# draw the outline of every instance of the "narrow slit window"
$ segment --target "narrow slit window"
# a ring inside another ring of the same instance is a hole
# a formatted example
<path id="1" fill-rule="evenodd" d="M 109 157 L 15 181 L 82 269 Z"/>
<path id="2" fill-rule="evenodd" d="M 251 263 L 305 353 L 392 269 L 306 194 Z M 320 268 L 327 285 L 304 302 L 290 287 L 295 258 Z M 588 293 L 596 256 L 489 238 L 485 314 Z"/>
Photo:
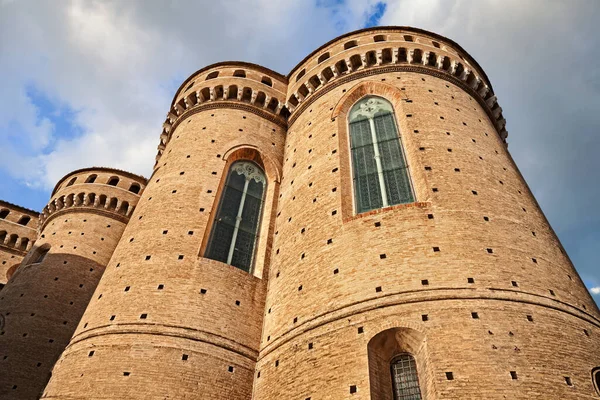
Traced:
<path id="1" fill-rule="evenodd" d="M 391 103 L 379 97 L 370 96 L 364 98 L 353 106 L 349 114 L 349 125 L 353 170 L 353 177 L 356 213 L 361 213 L 371 210 L 397 204 L 414 202 L 414 196 L 409 174 L 408 167 L 397 128 Z"/>
<path id="2" fill-rule="evenodd" d="M 393 359 L 391 363 L 391 372 L 392 376 L 394 400 L 418 400 L 422 399 L 418 378 L 415 359 L 409 354 L 401 354 Z"/>
<path id="3" fill-rule="evenodd" d="M 237 161 L 231 166 L 219 206 L 219 210 L 214 222 L 207 250 L 206 257 L 226 263 L 246 271 L 251 272 L 262 211 L 263 198 L 266 187 L 266 178 L 261 168 L 249 161 Z"/>

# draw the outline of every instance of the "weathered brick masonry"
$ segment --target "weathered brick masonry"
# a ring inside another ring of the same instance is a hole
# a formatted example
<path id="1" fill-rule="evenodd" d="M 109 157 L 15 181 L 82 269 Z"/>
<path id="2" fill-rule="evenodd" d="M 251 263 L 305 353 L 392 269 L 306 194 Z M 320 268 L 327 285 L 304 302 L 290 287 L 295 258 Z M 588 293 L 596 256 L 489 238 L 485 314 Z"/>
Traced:
<path id="1" fill-rule="evenodd" d="M 93 170 L 77 171 L 61 180 L 41 220 L 40 238 L 1 293 L 0 310 L 6 321 L 0 337 L 0 393 L 9 398 L 37 398 L 58 355 L 42 399 L 215 399 L 296 400 L 354 399 L 393 400 L 390 359 L 407 352 L 415 359 L 422 399 L 599 399 L 593 370 L 600 365 L 600 313 L 507 150 L 505 120 L 488 78 L 476 61 L 455 42 L 430 32 L 406 27 L 380 27 L 349 33 L 318 48 L 295 67 L 287 77 L 252 63 L 226 62 L 208 66 L 191 75 L 177 91 L 162 130 L 154 171 L 148 181 L 118 171 L 98 170 L 98 181 L 108 182 L 111 174 L 122 178 L 119 188 L 84 183 L 80 188 L 103 187 L 94 193 L 129 202 L 124 216 L 118 203 L 109 211 L 88 205 L 57 210 L 63 195 L 81 193 L 77 185 L 67 186 L 71 177 L 91 174 Z M 366 96 L 378 96 L 392 103 L 416 201 L 356 214 L 348 126 L 348 110 Z M 265 171 L 267 182 L 252 273 L 205 257 L 229 168 L 237 160 L 251 160 Z M 31 264 L 46 244 L 52 248 L 43 262 Z M 133 180 L 139 185 L 140 198 L 126 189 Z M 43 342 L 51 332 L 60 344 Z M 49 306 L 43 296 L 46 291 L 56 304 Z M 32 388 L 22 382 L 30 376 Z"/>

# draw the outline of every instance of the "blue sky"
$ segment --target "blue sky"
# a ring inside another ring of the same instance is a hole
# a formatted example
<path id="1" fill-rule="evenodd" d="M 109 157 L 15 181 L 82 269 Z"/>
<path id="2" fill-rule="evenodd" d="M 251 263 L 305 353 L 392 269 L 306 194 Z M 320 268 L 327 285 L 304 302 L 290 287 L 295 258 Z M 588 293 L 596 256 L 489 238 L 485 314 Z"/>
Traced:
<path id="1" fill-rule="evenodd" d="M 0 199 L 38 210 L 47 203 L 53 185 L 68 171 L 89 166 L 110 166 L 149 176 L 162 123 L 175 89 L 190 73 L 210 63 L 225 60 L 240 60 L 258 63 L 285 74 L 308 53 L 338 35 L 367 26 L 386 25 L 408 25 L 430 30 L 455 40 L 477 59 L 490 77 L 507 122 L 509 150 L 596 301 L 600 300 L 600 270 L 595 249 L 600 248 L 600 209 L 596 206 L 600 193 L 600 68 L 600 39 L 596 26 L 600 16 L 600 2 L 581 0 L 385 0 L 285 0 L 230 0 L 225 2 L 137 0 L 96 2 L 77 0 L 51 2 L 0 0 L 0 138 L 4 144 L 0 165 Z"/>

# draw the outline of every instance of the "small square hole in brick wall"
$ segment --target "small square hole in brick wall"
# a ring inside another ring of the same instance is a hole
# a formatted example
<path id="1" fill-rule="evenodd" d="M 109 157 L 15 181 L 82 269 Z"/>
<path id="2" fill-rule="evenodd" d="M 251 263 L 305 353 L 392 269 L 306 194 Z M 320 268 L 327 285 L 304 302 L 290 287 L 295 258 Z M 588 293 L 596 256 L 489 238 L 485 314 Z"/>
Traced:
<path id="1" fill-rule="evenodd" d="M 232 366 L 228 366 L 228 372 L 233 373 L 234 371 L 234 367 Z"/>
<path id="2" fill-rule="evenodd" d="M 91 350 L 93 351 L 91 351 L 88 353 L 88 357 L 92 357 L 94 355 L 95 351 Z"/>
<path id="3" fill-rule="evenodd" d="M 470 284 L 476 283 L 475 282 L 474 278 L 467 278 L 467 282 Z"/>
<path id="4" fill-rule="evenodd" d="M 387 258 L 386 254 L 380 254 L 379 257 L 380 255 L 380 259 L 386 259 Z"/>
<path id="5" fill-rule="evenodd" d="M 425 147 L 419 147 L 419 151 L 425 151 Z"/>
<path id="6" fill-rule="evenodd" d="M 110 317 L 110 321 L 113 321 L 116 317 L 117 316 L 113 315 Z"/>
<path id="7" fill-rule="evenodd" d="M 364 328 L 362 327 L 358 327 L 357 329 L 357 333 L 359 334 L 363 334 L 364 332 Z"/>
<path id="8" fill-rule="evenodd" d="M 173 194 L 177 192 L 177 190 L 173 190 L 172 192 Z"/>
<path id="9" fill-rule="evenodd" d="M 147 319 L 147 315 L 148 314 L 144 313 L 140 315 L 140 319 Z"/>
<path id="10" fill-rule="evenodd" d="M 192 235 L 195 233 L 192 231 L 188 231 L 188 235 Z"/>
<path id="11" fill-rule="evenodd" d="M 460 172 L 460 168 L 455 168 L 454 171 L 456 172 Z"/>
<path id="12" fill-rule="evenodd" d="M 407 119 L 408 118 L 412 117 L 412 114 L 406 114 Z"/>
<path id="13" fill-rule="evenodd" d="M 485 216 L 483 217 L 484 221 L 489 221 L 489 217 Z"/>
<path id="14" fill-rule="evenodd" d="M 130 290 L 130 286 L 126 286 L 124 290 L 126 292 L 128 292 Z"/>
<path id="15" fill-rule="evenodd" d="M 332 192 L 336 192 L 337 190 L 337 189 L 335 186 L 333 189 L 332 187 Z"/>
<path id="16" fill-rule="evenodd" d="M 336 168 L 332 169 L 332 173 L 334 173 L 338 171 L 338 170 L 337 166 Z"/>
<path id="17" fill-rule="evenodd" d="M 298 291 L 301 291 L 303 288 L 303 286 L 301 285 L 299 286 L 298 287 Z"/>
<path id="18" fill-rule="evenodd" d="M 240 306 L 241 302 L 238 300 L 235 301 L 236 306 Z"/>
<path id="19" fill-rule="evenodd" d="M 336 209 L 335 211 L 334 209 L 331 213 L 332 216 L 336 215 L 337 213 Z"/>
<path id="20" fill-rule="evenodd" d="M 535 263 L 537 263 L 537 259 L 536 258 L 532 258 L 532 262 Z"/>
<path id="21" fill-rule="evenodd" d="M 448 152 L 452 152 L 452 149 L 450 148 L 447 149 Z"/>
<path id="22" fill-rule="evenodd" d="M 414 133 L 419 133 L 419 130 L 413 130 Z"/>
<path id="23" fill-rule="evenodd" d="M 473 319 L 479 319 L 479 316 L 477 312 L 471 312 L 471 315 Z"/>
<path id="24" fill-rule="evenodd" d="M 278 367 L 279 365 L 279 360 L 276 360 L 275 363 L 275 367 Z"/>
<path id="25" fill-rule="evenodd" d="M 294 324 L 297 323 L 298 319 L 298 317 L 294 317 L 293 322 Z"/>
<path id="26" fill-rule="evenodd" d="M 180 260 L 184 259 L 184 255 L 178 255 L 178 260 Z"/>
<path id="27" fill-rule="evenodd" d="M 486 249 L 487 253 L 492 254 L 493 253 L 493 249 L 489 248 Z"/>
<path id="28" fill-rule="evenodd" d="M 474 195 L 478 195 L 477 191 L 474 191 L 473 189 L 472 194 Z"/>
<path id="29" fill-rule="evenodd" d="M 533 316 L 531 315 L 527 315 L 527 319 L 529 322 L 533 322 Z"/>
<path id="30" fill-rule="evenodd" d="M 311 342 L 312 343 L 308 343 L 308 347 L 309 351 L 311 349 L 313 349 L 313 343 Z"/>
<path id="31" fill-rule="evenodd" d="M 514 287 L 518 287 L 518 283 L 515 281 L 511 281 L 512 286 Z"/>
<path id="32" fill-rule="evenodd" d="M 332 239 L 331 238 L 327 240 L 327 244 L 332 244 Z"/>
<path id="33" fill-rule="evenodd" d="M 164 285 L 163 284 L 159 284 L 157 288 L 159 290 L 163 290 L 164 289 Z"/>
<path id="34" fill-rule="evenodd" d="M 205 208 L 200 208 L 199 210 L 200 212 L 204 212 L 205 210 Z"/>
<path id="35" fill-rule="evenodd" d="M 145 258 L 145 260 L 150 260 L 151 258 L 150 254 L 149 256 L 148 254 Z"/>
<path id="36" fill-rule="evenodd" d="M 429 285 L 429 281 L 427 279 L 423 279 L 422 281 L 421 279 L 421 283 L 424 287 L 425 286 Z"/>
<path id="37" fill-rule="evenodd" d="M 570 377 L 564 377 L 565 381 L 565 383 L 569 386 L 573 386 L 573 385 L 572 381 Z"/>
<path id="38" fill-rule="evenodd" d="M 200 288 L 200 294 L 206 294 L 207 292 L 207 290 L 202 288 L 201 290 Z"/>
<path id="39" fill-rule="evenodd" d="M 355 385 L 351 385 L 349 389 L 350 393 L 353 394 L 357 392 L 357 386 Z"/>
<path id="40" fill-rule="evenodd" d="M 588 330 L 587 329 L 583 329 L 584 334 L 588 337 L 590 336 L 590 334 Z"/>
<path id="41" fill-rule="evenodd" d="M 553 290 L 549 289 L 549 291 L 550 295 L 555 296 L 555 292 Z"/>
<path id="42" fill-rule="evenodd" d="M 188 355 L 187 354 L 183 354 L 182 356 L 182 360 L 185 361 L 189 360 L 188 359 Z"/>
<path id="43" fill-rule="evenodd" d="M 429 214 L 427 215 L 428 219 L 434 219 L 434 215 L 433 214 Z"/>
<path id="44" fill-rule="evenodd" d="M 376 292 L 381 292 L 382 291 L 382 287 L 380 286 L 379 286 L 375 288 Z"/>
<path id="45" fill-rule="evenodd" d="M 431 171 L 433 169 L 429 166 L 426 166 L 423 168 L 427 171 Z"/>
<path id="46" fill-rule="evenodd" d="M 533 234 L 531 235 L 535 237 L 536 236 L 536 232 L 534 231 L 530 232 Z"/>
<path id="47" fill-rule="evenodd" d="M 438 192 L 439 191 L 438 188 L 432 188 L 433 193 L 434 192 Z"/>
<path id="48" fill-rule="evenodd" d="M 517 372 L 515 371 L 510 371 L 511 378 L 514 380 L 517 380 L 518 379 Z"/>
<path id="49" fill-rule="evenodd" d="M 304 259 L 305 257 L 305 253 L 302 253 L 301 255 L 301 259 Z"/>
<path id="50" fill-rule="evenodd" d="M 434 252 L 440 252 L 440 248 L 436 246 L 435 246 L 432 248 Z"/>
<path id="51" fill-rule="evenodd" d="M 333 274 L 338 274 L 339 273 L 339 269 L 337 268 L 333 270 Z"/>
<path id="52" fill-rule="evenodd" d="M 423 314 L 422 317 L 422 321 L 428 321 L 429 319 L 427 314 Z"/>
<path id="53" fill-rule="evenodd" d="M 162 233 L 164 235 L 168 233 L 168 230 L 163 230 Z"/>
<path id="54" fill-rule="evenodd" d="M 454 379 L 453 372 L 446 372 L 445 375 L 446 375 L 446 379 L 448 380 L 452 380 Z"/>
<path id="55" fill-rule="evenodd" d="M 130 376 L 130 372 L 126 372 L 128 371 L 122 373 L 124 374 L 122 375 L 126 376 Z"/>

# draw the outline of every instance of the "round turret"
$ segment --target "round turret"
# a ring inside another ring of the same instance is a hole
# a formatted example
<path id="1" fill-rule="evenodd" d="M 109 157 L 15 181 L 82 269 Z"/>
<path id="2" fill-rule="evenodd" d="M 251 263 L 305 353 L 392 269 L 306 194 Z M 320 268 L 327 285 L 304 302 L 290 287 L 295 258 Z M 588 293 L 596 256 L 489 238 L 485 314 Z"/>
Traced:
<path id="1" fill-rule="evenodd" d="M 61 360 L 54 369 L 53 376 L 45 392 L 44 398 L 82 397 L 147 398 L 149 386 L 156 397 L 183 397 L 193 392 L 204 398 L 247 399 L 251 397 L 255 363 L 258 357 L 277 197 L 281 171 L 286 122 L 280 106 L 285 98 L 286 78 L 262 67 L 241 63 L 220 63 L 197 72 L 185 82 L 175 98 L 170 120 L 163 133 L 154 172 L 81 322 Z M 245 214 L 257 210 L 262 222 L 257 225 Z M 225 193 L 236 192 L 235 204 L 221 200 Z M 158 373 L 162 384 L 153 387 Z M 220 210 L 236 214 L 218 216 Z M 234 230 L 236 238 L 232 247 L 231 235 Z M 236 216 L 242 222 L 235 225 Z M 253 251 L 244 251 L 248 245 Z"/>
<path id="2" fill-rule="evenodd" d="M 39 238 L 20 264 L 15 264 L 9 272 L 11 276 L 6 286 L 0 293 L 0 315 L 4 315 L 4 325 L 0 330 L 0 359 L 4 359 L 3 372 L 0 376 L 0 398 L 5 399 L 34 399 L 39 397 L 49 378 L 52 367 L 68 343 L 97 285 L 146 183 L 144 178 L 122 171 L 105 168 L 90 168 L 71 172 L 58 183 L 48 204 L 40 217 L 40 231 Z"/>

